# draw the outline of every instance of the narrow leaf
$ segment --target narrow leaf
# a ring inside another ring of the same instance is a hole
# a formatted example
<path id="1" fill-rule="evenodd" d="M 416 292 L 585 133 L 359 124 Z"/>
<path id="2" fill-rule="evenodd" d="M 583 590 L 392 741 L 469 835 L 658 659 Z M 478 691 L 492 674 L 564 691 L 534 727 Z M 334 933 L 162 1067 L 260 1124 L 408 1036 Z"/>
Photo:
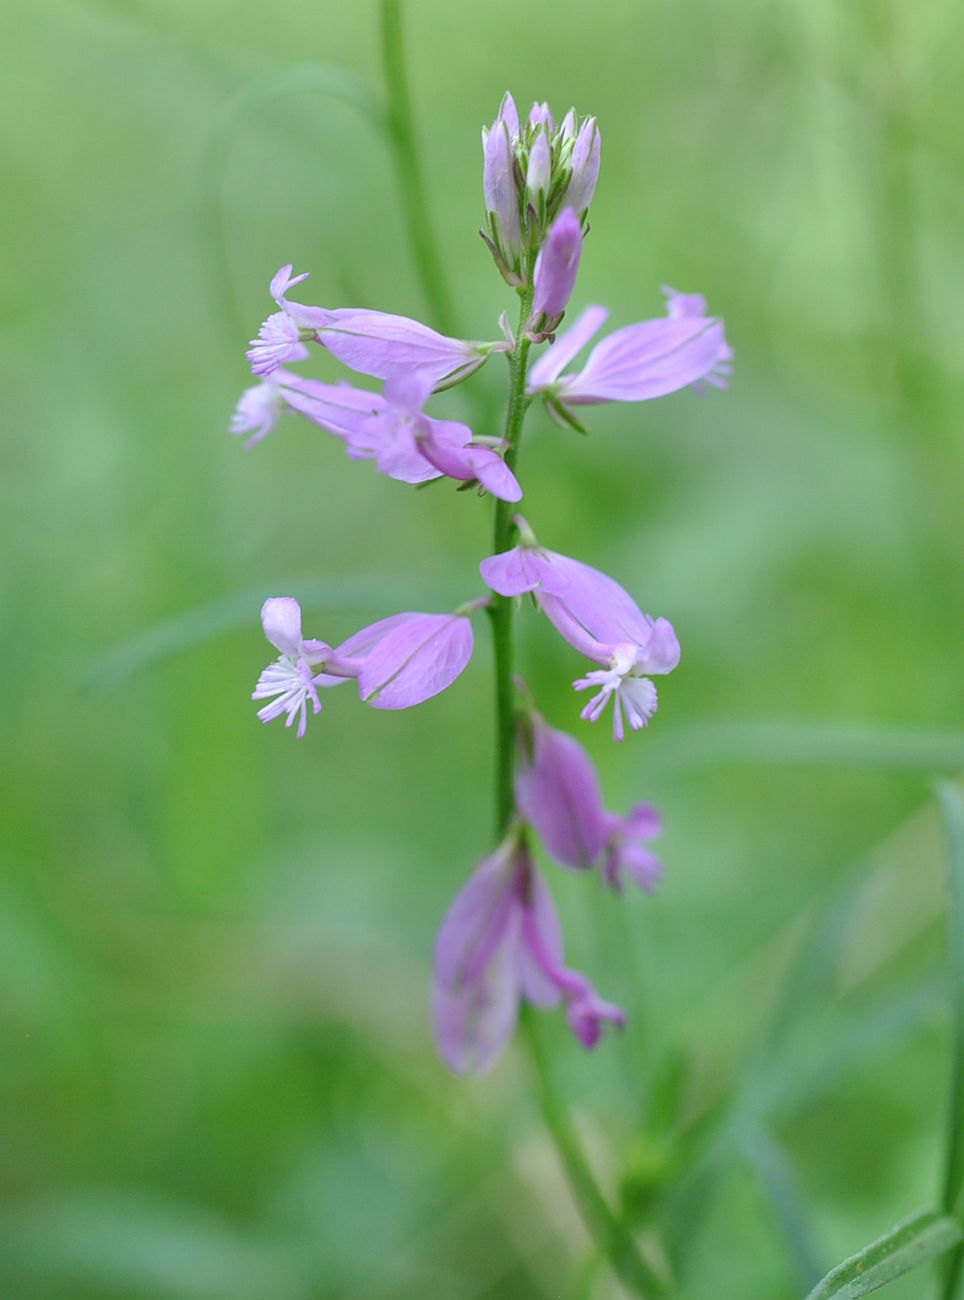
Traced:
<path id="1" fill-rule="evenodd" d="M 807 1296 L 806 1300 L 855 1300 L 880 1288 L 937 1257 L 957 1245 L 964 1235 L 959 1223 L 937 1211 L 926 1210 L 919 1212 L 891 1229 L 888 1233 L 833 1269 Z"/>
<path id="2" fill-rule="evenodd" d="M 824 1268 L 818 1260 L 818 1250 L 812 1234 L 811 1225 L 802 1203 L 794 1169 L 781 1145 L 762 1126 L 753 1131 L 748 1131 L 742 1142 L 744 1154 L 755 1171 L 772 1209 L 774 1216 L 782 1230 L 801 1286 L 810 1286 L 823 1274 Z"/>
<path id="3" fill-rule="evenodd" d="M 950 1091 L 947 1119 L 946 1160 L 941 1204 L 948 1213 L 956 1213 L 959 1218 L 964 1210 L 964 796 L 958 786 L 943 782 L 937 790 L 943 816 L 948 866 L 948 940 L 949 954 L 951 1050 Z M 964 1250 L 958 1248 L 950 1259 L 943 1281 L 943 1297 L 947 1300 L 955 1300 L 964 1263 Z"/>

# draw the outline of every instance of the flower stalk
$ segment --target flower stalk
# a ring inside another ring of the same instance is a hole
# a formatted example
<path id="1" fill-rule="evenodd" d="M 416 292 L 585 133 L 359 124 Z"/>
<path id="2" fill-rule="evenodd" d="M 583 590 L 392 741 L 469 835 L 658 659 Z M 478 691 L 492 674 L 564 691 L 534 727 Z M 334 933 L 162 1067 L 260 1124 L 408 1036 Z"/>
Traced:
<path id="1" fill-rule="evenodd" d="M 447 332 L 455 332 L 455 312 L 440 259 L 425 188 L 421 162 L 415 141 L 413 116 L 405 59 L 401 0 L 382 0 L 379 23 L 383 71 L 387 95 L 388 120 L 405 223 L 413 255 L 427 301 L 438 324 Z"/>
<path id="2" fill-rule="evenodd" d="M 494 593 L 489 608 L 492 631 L 494 656 L 496 728 L 496 768 L 495 783 L 496 833 L 500 838 L 512 820 L 514 808 L 515 694 L 513 678 L 513 653 L 512 636 L 514 599 Z M 513 349 L 508 356 L 510 377 L 504 436 L 506 466 L 513 472 L 517 460 L 525 415 L 531 399 L 525 393 L 528 354 L 531 344 L 524 330 L 531 310 L 532 289 L 520 294 L 519 324 Z M 511 503 L 498 501 L 494 511 L 493 550 L 497 555 L 511 547 L 516 526 Z"/>
<path id="3" fill-rule="evenodd" d="M 587 1228 L 612 1268 L 633 1294 L 645 1300 L 669 1295 L 666 1286 L 641 1255 L 628 1228 L 612 1210 L 595 1179 L 563 1101 L 554 1085 L 545 1049 L 531 1007 L 522 1006 L 521 1025 L 532 1068 L 539 1108 Z M 493 636 L 496 722 L 495 789 L 496 835 L 501 839 L 513 821 L 515 806 L 515 765 L 517 715 L 513 674 L 513 621 L 515 598 L 494 593 L 488 608 Z M 524 329 L 532 308 L 532 289 L 520 293 L 520 315 L 514 348 L 508 357 L 510 375 L 504 437 L 506 465 L 515 472 L 526 413 L 532 399 L 525 393 L 528 356 L 531 343 Z M 512 504 L 498 499 L 495 503 L 493 554 L 509 551 L 518 530 Z"/>

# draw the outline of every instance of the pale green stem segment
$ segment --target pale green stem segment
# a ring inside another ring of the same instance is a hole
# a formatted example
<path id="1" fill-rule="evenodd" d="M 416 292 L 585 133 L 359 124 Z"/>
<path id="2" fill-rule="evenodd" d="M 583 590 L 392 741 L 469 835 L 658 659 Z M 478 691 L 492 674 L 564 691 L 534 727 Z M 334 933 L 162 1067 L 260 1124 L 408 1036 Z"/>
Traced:
<path id="1" fill-rule="evenodd" d="M 383 71 L 387 96 L 388 130 L 395 158 L 404 219 L 416 267 L 437 327 L 447 334 L 457 334 L 457 322 L 445 275 L 441 264 L 414 133 L 413 117 L 405 60 L 401 0 L 382 0 L 380 8 L 380 28 Z"/>
<path id="2" fill-rule="evenodd" d="M 628 1290 L 642 1300 L 661 1300 L 671 1294 L 669 1287 L 644 1259 L 631 1233 L 619 1216 L 614 1212 L 600 1190 L 588 1163 L 563 1101 L 554 1086 L 534 1013 L 530 1007 L 523 1007 L 522 1025 L 535 1073 L 538 1098 L 544 1120 L 554 1142 L 582 1217 L 600 1252 Z"/>
<path id="3" fill-rule="evenodd" d="M 496 717 L 496 831 L 500 838 L 512 818 L 514 809 L 513 779 L 516 717 L 513 676 L 512 624 L 514 608 L 514 599 L 494 594 L 489 609 L 492 628 L 495 662 Z M 521 298 L 518 330 L 514 347 L 508 357 L 510 377 L 505 427 L 505 462 L 514 472 L 525 415 L 529 404 L 525 391 L 528 352 L 531 345 L 525 334 L 525 326 L 531 309 L 532 293 L 530 288 Z M 511 549 L 516 529 L 513 519 L 514 504 L 496 500 L 492 552 L 496 554 Z"/>
<path id="4" fill-rule="evenodd" d="M 528 1008 L 523 1008 L 522 1028 L 532 1062 L 540 1108 L 585 1223 L 609 1265 L 634 1295 L 650 1300 L 668 1295 L 667 1287 L 642 1257 L 629 1230 L 612 1210 L 598 1186 L 562 1100 L 553 1082 L 545 1051 L 541 1043 L 535 1018 Z M 514 767 L 517 717 L 513 676 L 513 599 L 494 595 L 489 606 L 494 648 L 496 712 L 496 768 L 495 779 L 497 835 L 502 837 L 514 816 Z M 532 304 L 532 288 L 521 295 L 519 322 L 515 345 L 509 356 L 510 380 L 505 428 L 506 462 L 514 471 L 528 402 L 525 390 L 528 354 L 531 346 L 525 332 Z M 493 543 L 494 554 L 511 548 L 517 531 L 513 518 L 514 505 L 496 501 Z"/>

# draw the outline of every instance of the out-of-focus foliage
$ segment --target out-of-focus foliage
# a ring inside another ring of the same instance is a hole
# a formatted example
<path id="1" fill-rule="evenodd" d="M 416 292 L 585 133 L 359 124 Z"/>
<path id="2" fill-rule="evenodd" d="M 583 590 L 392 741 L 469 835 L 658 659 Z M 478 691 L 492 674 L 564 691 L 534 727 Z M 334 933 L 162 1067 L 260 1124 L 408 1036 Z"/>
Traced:
<path id="1" fill-rule="evenodd" d="M 4 470 L 1 487 L 4 782 L 0 788 L 1 1292 L 19 1300 L 416 1300 L 549 1300 L 582 1275 L 585 1297 L 616 1294 L 592 1262 L 516 1057 L 483 1081 L 451 1081 L 433 1056 L 425 1008 L 433 932 L 450 898 L 490 841 L 490 666 L 485 645 L 458 687 L 410 714 L 377 714 L 337 691 L 303 743 L 256 722 L 248 694 L 268 654 L 256 618 L 263 596 L 290 592 L 310 608 L 309 632 L 331 640 L 396 607 L 440 608 L 477 594 L 491 507 L 441 486 L 417 494 L 347 461 L 336 442 L 292 419 L 250 454 L 223 431 L 247 374 L 241 350 L 269 306 L 265 285 L 282 261 L 312 271 L 310 301 L 421 313 L 384 143 L 363 113 L 296 74 L 280 98 L 249 88 L 317 60 L 380 90 L 374 4 L 323 0 L 16 0 L 0 8 Z M 679 629 L 685 653 L 652 727 L 620 748 L 577 721 L 573 654 L 530 615 L 522 663 L 551 721 L 581 730 L 617 809 L 642 796 L 664 808 L 666 883 L 655 899 L 597 897 L 588 881 L 552 872 L 573 959 L 631 1013 L 626 1035 L 584 1056 L 556 1017 L 545 1036 L 605 1183 L 670 1243 L 687 1300 L 794 1300 L 830 1266 L 939 1194 L 948 1040 L 941 929 L 943 867 L 929 785 L 961 764 L 960 646 L 962 19 L 957 3 L 610 0 L 593 7 L 571 0 L 410 3 L 409 37 L 419 135 L 462 330 L 488 338 L 509 298 L 480 240 L 480 131 L 505 91 L 599 114 L 604 164 L 573 308 L 604 301 L 616 326 L 661 311 L 659 283 L 708 294 L 738 353 L 732 392 L 594 412 L 588 440 L 532 415 L 522 459 L 527 514 L 545 541 L 606 569 Z M 497 358 L 475 381 L 487 434 L 497 432 L 504 378 Z M 898 1300 L 922 1294 L 915 1274 L 886 1292 Z"/>

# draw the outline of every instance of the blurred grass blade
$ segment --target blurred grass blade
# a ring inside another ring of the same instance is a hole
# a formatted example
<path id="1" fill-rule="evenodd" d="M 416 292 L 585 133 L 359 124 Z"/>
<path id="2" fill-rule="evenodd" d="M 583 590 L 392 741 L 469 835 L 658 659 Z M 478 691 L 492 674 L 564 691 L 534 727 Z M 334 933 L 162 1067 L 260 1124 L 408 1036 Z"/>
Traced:
<path id="1" fill-rule="evenodd" d="M 888 1233 L 836 1267 L 809 1294 L 805 1300 L 855 1300 L 880 1288 L 946 1252 L 960 1242 L 964 1234 L 960 1225 L 953 1219 L 936 1211 L 927 1210 L 919 1212 L 891 1229 Z"/>
<path id="2" fill-rule="evenodd" d="M 823 1274 L 825 1266 L 818 1260 L 818 1253 L 801 1200 L 794 1170 L 782 1146 L 762 1127 L 747 1132 L 742 1142 L 743 1153 L 757 1175 L 778 1223 L 782 1229 L 801 1285 L 809 1287 Z"/>
<path id="3" fill-rule="evenodd" d="M 293 94 L 312 92 L 343 102 L 357 109 L 383 139 L 388 139 L 390 127 L 388 116 L 379 98 L 365 82 L 351 72 L 333 65 L 308 62 L 259 79 L 246 86 L 227 103 L 206 147 L 202 169 L 201 224 L 208 251 L 205 261 L 212 277 L 214 292 L 234 336 L 247 337 L 242 314 L 233 289 L 224 231 L 223 194 L 227 165 L 233 142 L 249 120 L 261 114 L 268 104 Z"/>
<path id="4" fill-rule="evenodd" d="M 733 1148 L 744 1149 L 760 1125 L 774 1118 L 785 1118 L 830 1092 L 851 1071 L 866 1064 L 920 1029 L 930 1016 L 939 1012 L 946 993 L 936 981 L 916 987 L 903 996 L 876 1007 L 817 1050 L 806 1045 L 789 1056 L 784 1043 L 775 1044 L 773 1058 L 761 1058 L 748 1070 L 739 1095 L 720 1107 L 718 1115 L 707 1118 L 705 1138 L 696 1144 L 695 1154 L 666 1198 L 662 1212 L 670 1258 L 682 1276 L 707 1214 L 730 1172 Z"/>
<path id="5" fill-rule="evenodd" d="M 834 892 L 816 921 L 788 971 L 778 996 L 754 1064 L 750 1067 L 761 1073 L 786 1046 L 788 1039 L 811 1009 L 825 999 L 838 976 L 839 968 L 867 886 L 866 874 L 856 873 Z"/>
<path id="6" fill-rule="evenodd" d="M 954 771 L 964 767 L 964 733 L 957 731 L 933 731 L 869 723 L 799 722 L 774 720 L 754 722 L 717 722 L 680 727 L 663 741 L 659 757 L 663 768 L 678 769 L 707 766 L 721 762 L 768 763 L 883 768 L 899 770 Z"/>
<path id="7" fill-rule="evenodd" d="M 910 989 L 902 995 L 891 997 L 845 1028 L 818 1049 L 803 1046 L 800 1051 L 778 1063 L 772 1074 L 763 1076 L 757 1090 L 751 1092 L 755 1113 L 785 1114 L 810 1103 L 816 1098 L 832 1091 L 847 1074 L 858 1066 L 866 1068 L 874 1058 L 888 1051 L 908 1036 L 920 1031 L 929 1018 L 938 1016 L 942 1007 L 944 991 L 938 982 L 929 982 Z"/>
<path id="8" fill-rule="evenodd" d="M 964 798 L 958 786 L 943 782 L 937 789 L 942 812 L 947 852 L 948 914 L 951 1015 L 951 1065 L 945 1169 L 942 1202 L 944 1209 L 960 1216 L 964 1208 Z M 955 1300 L 964 1260 L 964 1251 L 959 1247 L 951 1257 L 944 1281 L 943 1300 Z"/>

